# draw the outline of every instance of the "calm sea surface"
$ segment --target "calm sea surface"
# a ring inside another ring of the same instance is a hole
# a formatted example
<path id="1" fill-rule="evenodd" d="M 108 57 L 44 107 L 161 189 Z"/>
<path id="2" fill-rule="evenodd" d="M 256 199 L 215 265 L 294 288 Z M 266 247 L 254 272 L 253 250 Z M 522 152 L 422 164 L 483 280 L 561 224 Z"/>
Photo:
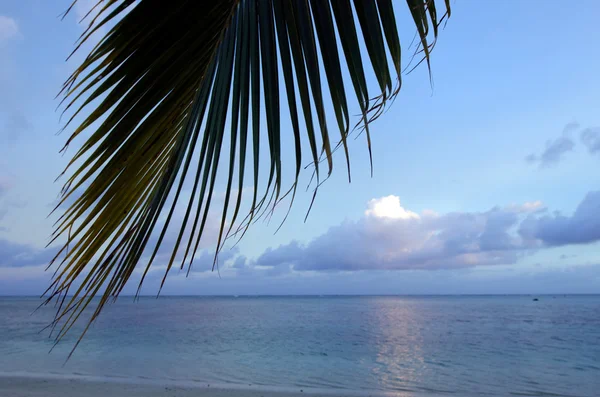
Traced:
<path id="1" fill-rule="evenodd" d="M 540 296 L 538 302 L 527 296 L 405 297 L 183 297 L 143 298 L 137 303 L 126 297 L 110 307 L 95 324 L 71 359 L 63 365 L 77 335 L 77 330 L 49 354 L 52 341 L 46 332 L 38 333 L 52 318 L 54 311 L 50 307 L 31 314 L 40 301 L 33 298 L 0 298 L 0 372 L 57 373 L 206 382 L 329 389 L 372 392 L 501 396 L 507 395 L 542 396 L 600 396 L 600 296 Z"/>

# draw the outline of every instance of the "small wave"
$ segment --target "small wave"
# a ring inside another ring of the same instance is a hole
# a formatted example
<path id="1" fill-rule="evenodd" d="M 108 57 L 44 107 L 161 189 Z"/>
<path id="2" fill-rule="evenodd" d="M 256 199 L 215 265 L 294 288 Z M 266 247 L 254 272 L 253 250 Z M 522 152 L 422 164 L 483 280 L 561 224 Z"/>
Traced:
<path id="1" fill-rule="evenodd" d="M 564 394 L 556 393 L 541 391 L 523 391 L 521 392 L 510 392 L 509 394 L 518 396 L 537 397 L 582 397 L 582 396 L 570 394 Z"/>
<path id="2" fill-rule="evenodd" d="M 429 393 L 444 394 L 455 394 L 459 391 L 451 390 L 439 389 L 421 386 L 416 388 L 416 390 L 425 392 Z"/>

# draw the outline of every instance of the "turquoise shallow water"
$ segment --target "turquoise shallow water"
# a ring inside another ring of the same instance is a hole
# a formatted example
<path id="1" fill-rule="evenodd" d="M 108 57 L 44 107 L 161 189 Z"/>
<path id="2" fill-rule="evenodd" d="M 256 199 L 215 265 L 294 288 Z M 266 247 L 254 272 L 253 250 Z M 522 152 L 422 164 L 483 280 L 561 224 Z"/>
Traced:
<path id="1" fill-rule="evenodd" d="M 540 296 L 538 302 L 527 296 L 410 297 L 181 297 L 143 298 L 134 304 L 131 298 L 122 298 L 101 316 L 70 360 L 63 365 L 77 335 L 77 330 L 49 354 L 52 341 L 46 332 L 38 333 L 51 319 L 54 313 L 51 307 L 31 314 L 40 302 L 35 298 L 0 298 L 0 372 L 79 374 L 97 376 L 162 379 L 282 387 L 296 387 L 394 393 L 409 392 L 438 394 L 496 396 L 514 395 L 537 396 L 600 396 L 600 296 L 558 296 Z"/>

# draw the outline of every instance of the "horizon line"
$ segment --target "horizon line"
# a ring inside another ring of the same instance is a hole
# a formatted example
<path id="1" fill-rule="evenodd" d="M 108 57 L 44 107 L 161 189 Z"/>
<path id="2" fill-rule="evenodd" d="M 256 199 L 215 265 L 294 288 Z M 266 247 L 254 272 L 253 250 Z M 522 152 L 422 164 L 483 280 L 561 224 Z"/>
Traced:
<path id="1" fill-rule="evenodd" d="M 580 293 L 567 293 L 561 292 L 559 293 L 492 293 L 488 294 L 484 293 L 462 293 L 440 294 L 431 293 L 415 294 L 162 294 L 157 296 L 156 294 L 142 294 L 138 295 L 132 294 L 122 294 L 118 298 L 154 298 L 158 299 L 164 297 L 442 297 L 479 296 L 572 296 L 589 296 L 600 295 L 600 292 Z M 0 298 L 20 297 L 25 298 L 44 298 L 43 296 L 35 295 L 30 295 L 0 294 Z M 74 295 L 67 295 L 68 298 Z"/>

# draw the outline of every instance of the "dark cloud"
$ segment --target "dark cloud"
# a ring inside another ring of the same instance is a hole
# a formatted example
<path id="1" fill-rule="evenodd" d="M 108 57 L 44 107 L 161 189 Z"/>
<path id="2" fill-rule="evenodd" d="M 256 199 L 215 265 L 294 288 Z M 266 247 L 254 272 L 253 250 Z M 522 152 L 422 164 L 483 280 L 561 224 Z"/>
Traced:
<path id="1" fill-rule="evenodd" d="M 538 159 L 537 155 L 536 155 L 532 153 L 525 157 L 525 161 L 529 164 L 533 164 L 537 163 Z"/>
<path id="2" fill-rule="evenodd" d="M 235 260 L 232 265 L 232 268 L 238 269 L 242 269 L 246 267 L 247 265 L 247 257 L 243 255 L 239 255 Z"/>
<path id="3" fill-rule="evenodd" d="M 274 249 L 270 247 L 266 249 L 264 253 L 260 256 L 256 262 L 256 264 L 260 266 L 271 267 L 277 266 L 283 264 L 293 264 L 304 255 L 305 247 L 301 246 L 299 242 L 294 240 L 290 244 L 282 245 Z"/>
<path id="4" fill-rule="evenodd" d="M 67 196 L 63 196 L 62 193 L 58 195 L 56 199 L 49 203 L 48 202 L 48 206 L 52 211 L 53 209 L 65 211 L 79 199 L 89 187 L 92 183 L 88 180 L 83 183 L 77 189 Z M 64 182 L 64 179 L 61 181 Z"/>
<path id="5" fill-rule="evenodd" d="M 212 267 L 220 226 L 220 219 L 209 215 L 205 224 L 202 236 L 198 245 L 198 253 L 194 259 L 194 270 L 198 267 L 205 268 Z M 154 263 L 160 265 L 169 261 L 176 245 L 184 218 L 181 213 L 175 213 L 157 251 Z M 176 258 L 179 264 L 182 260 L 189 243 L 194 220 L 193 218 L 186 223 L 185 232 L 180 242 Z M 144 252 L 144 256 L 150 257 L 154 250 L 159 240 L 161 228 L 157 227 L 149 239 L 148 243 Z M 197 226 L 194 235 L 186 261 L 187 264 L 191 258 L 191 252 L 195 246 L 199 226 Z M 218 257 L 220 262 L 225 258 L 230 259 L 229 250 L 222 250 Z M 237 253 L 237 247 L 233 250 Z"/>
<path id="6" fill-rule="evenodd" d="M 580 127 L 580 124 L 577 122 L 569 122 L 571 123 L 567 123 L 563 129 L 563 134 L 568 136 L 568 135 L 573 133 L 577 131 Z"/>
<path id="7" fill-rule="evenodd" d="M 527 239 L 536 239 L 550 246 L 557 246 L 571 244 L 584 244 L 594 242 L 600 240 L 600 191 L 588 192 L 584 199 L 579 205 L 572 216 L 564 216 L 558 213 L 552 215 L 538 216 L 531 216 L 522 222 L 520 229 L 520 234 Z"/>
<path id="8" fill-rule="evenodd" d="M 17 140 L 19 136 L 31 130 L 32 129 L 32 125 L 28 118 L 21 112 L 14 110 L 15 111 L 6 112 L 4 124 L 0 130 L 0 135 L 4 142 L 9 142 Z"/>
<path id="9" fill-rule="evenodd" d="M 562 260 L 571 259 L 571 258 L 575 258 L 578 256 L 576 255 L 571 255 L 563 254 L 558 257 Z"/>
<path id="10" fill-rule="evenodd" d="M 573 150 L 575 143 L 571 137 L 572 133 L 579 129 L 580 125 L 574 121 L 566 125 L 563 129 L 563 135 L 555 140 L 550 140 L 546 142 L 546 146 L 543 152 L 539 156 L 533 153 L 525 157 L 525 161 L 530 164 L 539 164 L 540 169 L 541 168 L 552 166 L 558 164 L 563 158 L 565 154 Z"/>
<path id="11" fill-rule="evenodd" d="M 574 147 L 574 143 L 572 139 L 568 137 L 563 137 L 556 138 L 556 140 L 547 142 L 546 148 L 540 157 L 540 166 L 544 167 L 556 164 L 561 160 L 563 155 L 570 151 L 572 151 Z"/>
<path id="12" fill-rule="evenodd" d="M 534 154 L 528 155 L 525 159 L 529 164 L 538 163 L 541 168 L 554 165 L 560 162 L 565 154 L 573 150 L 575 145 L 573 139 L 563 136 L 551 141 L 547 141 L 545 149 L 539 157 Z"/>
<path id="13" fill-rule="evenodd" d="M 194 257 L 193 269 L 211 270 L 214 258 L 214 249 L 218 240 L 218 236 L 220 229 L 220 219 L 209 213 L 204 228 L 202 238 L 198 245 L 198 254 Z M 152 270 L 169 263 L 180 233 L 179 227 L 183 224 L 185 207 L 178 206 L 174 212 L 168 227 L 162 239 L 152 264 Z M 159 221 L 148 241 L 144 250 L 139 266 L 145 268 L 158 243 L 164 223 Z M 181 261 L 186 250 L 194 224 L 194 214 L 193 212 L 185 226 L 185 232 L 180 242 L 173 270 L 180 269 Z M 59 211 L 66 211 L 83 193 L 90 183 L 85 183 L 62 202 L 60 197 L 49 204 L 49 208 Z M 195 244 L 200 222 L 197 223 L 190 251 L 186 259 L 186 270 Z M 220 263 L 231 258 L 227 250 L 223 250 L 218 257 Z M 169 210 L 172 204 L 168 202 L 164 207 Z M 167 211 L 163 211 L 163 219 L 166 218 Z M 53 215 L 56 219 L 60 214 Z M 90 213 L 88 209 L 84 214 Z M 207 252 L 212 248 L 211 253 Z M 205 253 L 203 249 L 208 249 Z M 183 195 L 188 193 L 184 191 Z"/>
<path id="14" fill-rule="evenodd" d="M 8 210 L 4 208 L 0 208 L 0 222 L 1 222 L 8 212 Z M 8 231 L 8 228 L 4 226 L 0 223 L 0 232 L 4 232 Z"/>
<path id="15" fill-rule="evenodd" d="M 208 249 L 201 250 L 195 255 L 190 271 L 191 273 L 213 272 L 213 263 L 215 266 L 215 271 L 224 267 L 232 267 L 241 268 L 245 267 L 246 258 L 242 255 L 238 256 L 239 252 L 239 248 L 235 247 L 231 249 L 224 249 L 217 255 L 215 263 L 215 251 Z M 157 276 L 162 277 L 170 259 L 170 252 L 169 255 L 157 256 L 150 271 L 150 278 Z M 187 258 L 183 270 L 181 267 L 181 260 L 176 260 L 171 269 L 171 274 L 187 273 L 189 262 L 191 255 Z M 143 259 L 138 266 L 140 269 L 145 267 L 146 264 Z"/>
<path id="16" fill-rule="evenodd" d="M 516 271 L 507 271 L 484 274 L 467 269 L 441 270 L 434 272 L 421 271 L 397 272 L 389 271 L 369 272 L 319 273 L 315 274 L 301 273 L 282 275 L 275 279 L 265 273 L 253 273 L 247 277 L 225 276 L 219 278 L 217 274 L 202 278 L 201 283 L 188 279 L 183 275 L 168 278 L 161 295 L 251 295 L 354 294 L 545 294 L 596 293 L 600 290 L 600 265 L 591 265 L 567 266 L 548 268 L 538 268 L 524 272 Z M 0 277 L 0 294 L 13 295 L 38 295 L 45 290 L 49 282 L 50 272 L 36 272 L 18 276 L 18 281 L 7 274 L 4 278 Z M 123 295 L 136 294 L 137 284 L 132 282 L 123 290 Z M 156 295 L 157 285 L 148 285 L 144 293 L 151 295 Z M 16 269 L 3 269 L 10 271 Z"/>
<path id="17" fill-rule="evenodd" d="M 202 279 L 202 290 L 198 291 L 198 284 L 181 277 L 171 277 L 162 294 L 242 294 L 254 295 L 273 294 L 279 295 L 310 294 L 500 294 L 512 293 L 521 294 L 546 293 L 596 293 L 600 287 L 600 265 L 590 265 L 566 266 L 520 270 L 516 268 L 490 272 L 476 272 L 471 269 L 441 269 L 434 272 L 419 270 L 400 272 L 395 271 L 319 272 L 308 272 L 280 273 L 275 275 L 269 271 L 246 273 L 242 277 L 238 274 L 232 277 L 206 277 Z"/>
<path id="18" fill-rule="evenodd" d="M 8 206 L 6 202 L 4 202 L 3 198 L 10 189 L 11 185 L 8 180 L 9 179 L 4 178 L 0 174 L 0 222 L 4 219 L 8 212 Z M 8 231 L 8 229 L 0 223 L 0 232 Z"/>
<path id="19" fill-rule="evenodd" d="M 4 239 L 0 239 L 0 267 L 20 267 L 46 265 L 49 263 L 56 254 L 56 249 L 52 248 L 44 249 L 39 249 L 30 245 L 17 243 Z"/>
<path id="20" fill-rule="evenodd" d="M 6 194 L 11 187 L 11 185 L 8 179 L 3 177 L 4 176 L 0 175 L 0 198 Z"/>
<path id="21" fill-rule="evenodd" d="M 196 272 L 201 272 L 212 271 L 213 265 L 221 267 L 231 261 L 239 252 L 239 248 L 235 247 L 234 248 L 222 250 L 217 256 L 217 260 L 215 263 L 215 255 L 214 251 L 210 250 L 203 250 L 201 254 L 194 261 L 192 266 L 191 271 Z M 239 265 L 237 260 L 233 263 Z M 240 256 L 239 258 L 244 258 L 246 257 Z"/>
<path id="22" fill-rule="evenodd" d="M 600 151 L 600 127 L 590 127 L 592 128 L 587 128 L 582 131 L 581 135 L 581 139 L 582 143 L 586 146 L 590 154 L 594 155 Z"/>

